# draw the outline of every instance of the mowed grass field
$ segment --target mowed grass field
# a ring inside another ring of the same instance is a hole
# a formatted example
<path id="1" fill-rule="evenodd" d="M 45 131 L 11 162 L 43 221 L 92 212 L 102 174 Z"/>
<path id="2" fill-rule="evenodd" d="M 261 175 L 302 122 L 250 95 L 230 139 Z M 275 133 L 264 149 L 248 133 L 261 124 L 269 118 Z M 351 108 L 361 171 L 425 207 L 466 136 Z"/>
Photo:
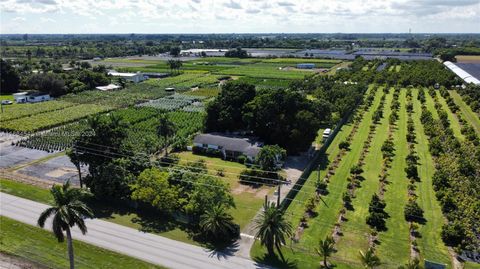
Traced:
<path id="1" fill-rule="evenodd" d="M 27 225 L 0 215 L 0 251 L 11 255 L 18 256 L 47 268 L 67 268 L 69 265 L 66 242 L 59 243 L 51 232 L 42 229 L 38 227 Z M 76 268 L 122 268 L 128 269 L 133 268 L 163 268 L 130 257 L 75 240 L 74 237 L 75 265 Z"/>
<path id="2" fill-rule="evenodd" d="M 445 220 L 442 213 L 441 208 L 436 198 L 432 183 L 432 177 L 435 171 L 434 162 L 428 148 L 428 138 L 425 134 L 423 125 L 420 121 L 421 109 L 421 104 L 417 99 L 418 93 L 418 89 L 412 91 L 412 98 L 414 109 L 412 118 L 414 123 L 416 134 L 416 138 L 417 142 L 415 146 L 419 159 L 418 169 L 420 180 L 417 184 L 418 205 L 424 210 L 424 216 L 427 221 L 424 225 L 420 225 L 419 232 L 423 236 L 417 239 L 420 251 L 420 256 L 425 259 L 446 264 L 450 267 L 450 259 L 448 251 L 441 238 L 441 230 Z M 430 112 L 434 107 L 429 107 Z"/>
<path id="3" fill-rule="evenodd" d="M 378 125 L 367 155 L 365 159 L 364 171 L 363 175 L 366 179 L 361 183 L 361 187 L 356 189 L 355 196 L 352 202 L 354 210 L 348 211 L 346 215 L 347 221 L 342 224 L 342 230 L 344 230 L 344 236 L 340 237 L 336 247 L 338 251 L 334 256 L 341 260 L 346 261 L 358 267 L 360 266 L 358 258 L 358 253 L 361 249 L 363 251 L 368 248 L 368 236 L 370 229 L 366 222 L 366 218 L 368 214 L 368 206 L 373 194 L 377 192 L 379 188 L 379 183 L 378 176 L 381 170 L 382 159 L 381 146 L 388 136 L 388 118 L 390 114 L 390 105 L 392 98 L 392 90 L 386 96 L 383 114 L 384 116 Z M 360 151 L 364 143 L 360 143 Z"/>

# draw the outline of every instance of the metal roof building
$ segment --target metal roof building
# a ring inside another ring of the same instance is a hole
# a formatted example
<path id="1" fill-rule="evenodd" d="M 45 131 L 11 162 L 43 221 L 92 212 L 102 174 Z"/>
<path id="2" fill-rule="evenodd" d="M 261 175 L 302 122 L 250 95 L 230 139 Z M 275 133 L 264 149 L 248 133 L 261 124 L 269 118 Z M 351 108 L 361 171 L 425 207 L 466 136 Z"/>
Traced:
<path id="1" fill-rule="evenodd" d="M 473 83 L 476 85 L 480 85 L 480 80 L 479 80 L 453 63 L 449 61 L 445 61 L 447 62 L 444 62 L 444 65 L 467 83 Z"/>

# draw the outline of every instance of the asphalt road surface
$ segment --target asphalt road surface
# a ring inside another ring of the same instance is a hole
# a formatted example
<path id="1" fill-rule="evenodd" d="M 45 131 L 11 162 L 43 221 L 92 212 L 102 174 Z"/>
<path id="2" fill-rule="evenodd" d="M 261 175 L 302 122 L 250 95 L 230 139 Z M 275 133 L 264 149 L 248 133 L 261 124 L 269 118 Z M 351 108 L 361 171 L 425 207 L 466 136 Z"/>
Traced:
<path id="1" fill-rule="evenodd" d="M 161 265 L 170 268 L 198 268 L 221 269 L 244 268 L 267 268 L 250 260 L 223 253 L 210 250 L 169 239 L 112 223 L 96 219 L 87 219 L 86 224 L 88 228 L 88 233 L 84 235 L 75 227 L 72 232 L 74 240 L 80 240 L 90 244 L 128 255 L 151 263 Z M 31 225 L 36 225 L 38 216 L 49 206 L 0 192 L 0 215 Z M 51 230 L 51 221 L 46 226 L 47 229 Z"/>

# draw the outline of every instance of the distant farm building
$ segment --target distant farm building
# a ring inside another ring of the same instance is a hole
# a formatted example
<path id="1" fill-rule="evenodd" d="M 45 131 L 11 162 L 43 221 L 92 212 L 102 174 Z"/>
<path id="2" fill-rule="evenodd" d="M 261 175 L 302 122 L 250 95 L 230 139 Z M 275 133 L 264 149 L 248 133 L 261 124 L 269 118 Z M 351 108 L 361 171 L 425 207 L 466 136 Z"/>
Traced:
<path id="1" fill-rule="evenodd" d="M 31 93 L 25 92 L 22 92 L 18 93 L 14 93 L 13 96 L 16 102 L 19 103 L 33 103 L 45 101 L 48 101 L 52 99 L 49 94 L 45 93 L 35 92 Z"/>
<path id="2" fill-rule="evenodd" d="M 311 69 L 315 68 L 315 64 L 311 63 L 300 63 L 302 64 L 298 64 L 295 66 L 299 69 Z"/>
<path id="3" fill-rule="evenodd" d="M 143 74 L 139 72 L 135 73 L 125 73 L 113 71 L 109 71 L 108 74 L 109 75 L 114 76 L 112 77 L 122 78 L 126 80 L 134 83 L 138 83 L 143 81 L 146 79 Z"/>
<path id="4" fill-rule="evenodd" d="M 99 86 L 95 88 L 102 91 L 110 91 L 114 90 L 121 89 L 121 86 L 119 86 L 114 84 L 110 84 L 106 86 Z"/>
<path id="5" fill-rule="evenodd" d="M 476 85 L 480 85 L 480 80 L 479 80 L 453 63 L 449 61 L 445 61 L 447 62 L 444 62 L 444 65 L 453 72 L 459 77 L 467 83 L 472 83 Z"/>
<path id="6" fill-rule="evenodd" d="M 224 159 L 230 159 L 237 160 L 240 156 L 244 156 L 251 162 L 253 162 L 259 153 L 261 149 L 262 144 L 257 141 L 253 138 L 249 138 L 237 136 L 233 136 L 224 134 L 216 133 L 209 133 L 205 134 L 198 134 L 194 139 L 194 147 L 197 151 L 204 152 L 208 154 L 209 152 L 218 154 Z"/>

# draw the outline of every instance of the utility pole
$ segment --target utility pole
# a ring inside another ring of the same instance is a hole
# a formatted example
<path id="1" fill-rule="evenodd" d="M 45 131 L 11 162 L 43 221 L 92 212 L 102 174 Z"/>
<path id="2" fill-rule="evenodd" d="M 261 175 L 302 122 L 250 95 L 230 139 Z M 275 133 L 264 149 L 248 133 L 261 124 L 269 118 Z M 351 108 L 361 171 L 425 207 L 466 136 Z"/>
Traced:
<path id="1" fill-rule="evenodd" d="M 280 204 L 280 198 L 281 184 L 283 183 L 279 183 L 277 191 L 277 208 L 279 208 Z"/>

